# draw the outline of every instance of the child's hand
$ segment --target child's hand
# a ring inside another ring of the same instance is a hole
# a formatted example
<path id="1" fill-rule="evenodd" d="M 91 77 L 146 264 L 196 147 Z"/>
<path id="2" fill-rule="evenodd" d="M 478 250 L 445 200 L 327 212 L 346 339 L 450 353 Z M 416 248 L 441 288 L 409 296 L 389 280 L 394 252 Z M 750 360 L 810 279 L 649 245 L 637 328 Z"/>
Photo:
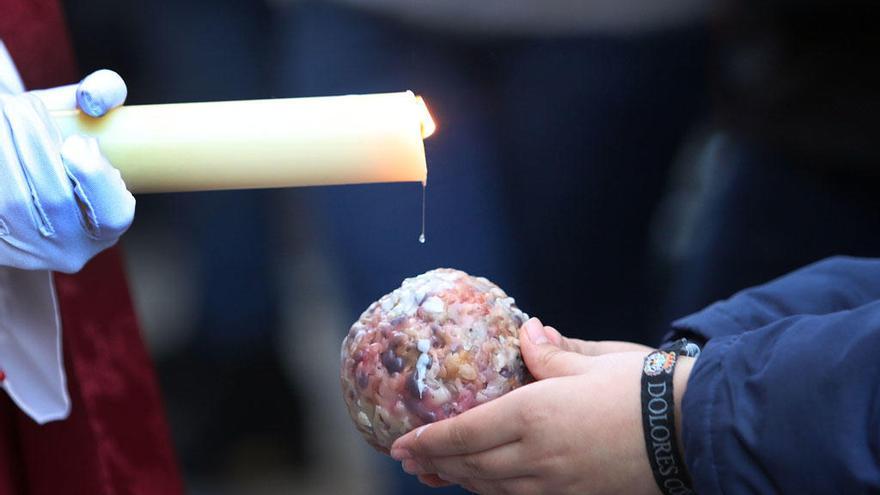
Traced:
<path id="1" fill-rule="evenodd" d="M 550 342 L 542 342 L 540 336 L 545 330 L 535 318 L 521 328 L 520 337 L 525 362 L 538 381 L 455 417 L 425 426 L 402 437 L 392 447 L 392 457 L 402 461 L 405 470 L 433 487 L 454 483 L 481 494 L 581 493 L 602 494 L 659 494 L 648 463 L 641 425 L 640 382 L 643 360 L 650 348 L 624 343 L 623 347 L 641 349 L 637 352 L 617 353 L 591 357 L 565 350 L 552 343 L 558 342 L 567 346 L 586 346 L 580 349 L 589 352 L 597 349 L 593 343 L 554 338 L 552 329 L 545 334 Z M 685 390 L 676 372 L 677 396 Z M 682 381 L 691 367 L 682 362 Z"/>

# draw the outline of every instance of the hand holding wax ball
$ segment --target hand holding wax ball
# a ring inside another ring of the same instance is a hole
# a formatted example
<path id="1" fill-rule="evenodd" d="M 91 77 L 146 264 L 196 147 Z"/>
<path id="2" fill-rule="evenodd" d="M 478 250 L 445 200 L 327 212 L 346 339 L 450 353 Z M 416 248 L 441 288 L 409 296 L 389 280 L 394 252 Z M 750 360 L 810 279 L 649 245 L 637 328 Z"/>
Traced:
<path id="1" fill-rule="evenodd" d="M 451 269 L 437 269 L 404 281 L 402 286 L 371 305 L 354 324 L 342 345 L 341 379 L 345 402 L 358 429 L 372 446 L 386 453 L 395 440 L 416 427 L 454 416 L 504 394 L 532 380 L 520 355 L 518 329 L 528 318 L 500 288 L 486 279 Z"/>

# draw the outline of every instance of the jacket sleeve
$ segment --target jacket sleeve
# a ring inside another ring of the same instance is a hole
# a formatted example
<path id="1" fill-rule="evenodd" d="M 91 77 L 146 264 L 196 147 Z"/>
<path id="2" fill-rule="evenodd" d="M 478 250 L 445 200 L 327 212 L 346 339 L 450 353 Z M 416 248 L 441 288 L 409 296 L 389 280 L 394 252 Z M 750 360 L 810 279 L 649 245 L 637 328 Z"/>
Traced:
<path id="1" fill-rule="evenodd" d="M 696 313 L 673 322 L 671 332 L 664 337 L 665 342 L 685 337 L 703 344 L 715 337 L 738 334 L 756 329 L 793 315 L 822 315 L 858 307 L 880 298 L 880 259 L 841 257 L 826 258 L 763 285 L 743 290 L 726 300 L 715 303 Z"/>
<path id="2" fill-rule="evenodd" d="M 705 346 L 692 371 L 682 403 L 682 430 L 685 458 L 698 493 L 880 493 L 880 319 L 880 300 L 854 308 L 820 315 L 801 315 L 786 317 L 748 332 L 713 337 Z M 856 291 L 835 293 L 836 304 L 849 305 L 861 294 Z M 780 303 L 777 310 L 765 310 L 766 317 L 791 311 L 798 303 Z M 832 308 L 830 304 L 813 306 L 817 313 Z M 697 325 L 698 331 L 708 330 Z"/>

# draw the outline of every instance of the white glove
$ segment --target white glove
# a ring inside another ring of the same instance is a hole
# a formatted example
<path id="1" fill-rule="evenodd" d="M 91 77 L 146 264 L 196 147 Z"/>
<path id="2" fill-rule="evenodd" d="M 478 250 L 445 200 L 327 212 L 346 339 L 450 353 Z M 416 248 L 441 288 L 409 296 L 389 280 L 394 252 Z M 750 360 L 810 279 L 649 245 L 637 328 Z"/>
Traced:
<path id="1" fill-rule="evenodd" d="M 60 137 L 46 110 L 79 107 L 91 115 L 100 115 L 125 100 L 126 89 L 119 76 L 108 71 L 100 71 L 86 78 L 81 84 L 26 94 L 11 57 L 0 40 L 0 207 L 0 354 L 0 386 L 27 415 L 39 424 L 67 418 L 71 406 L 62 359 L 60 318 L 51 269 L 76 271 L 93 255 L 116 241 L 132 221 L 134 202 L 115 170 L 100 156 L 93 141 L 78 137 L 69 139 L 62 146 Z"/>
<path id="2" fill-rule="evenodd" d="M 64 140 L 57 126 L 49 115 L 49 110 L 78 108 L 96 117 L 123 103 L 126 95 L 126 86 L 116 72 L 102 70 L 89 75 L 80 84 L 19 94 L 0 94 L 0 265 L 30 270 L 51 270 L 71 273 L 79 271 L 89 259 L 114 244 L 129 227 L 134 217 L 135 199 L 127 190 L 119 172 L 103 157 L 94 138 L 73 135 Z"/>

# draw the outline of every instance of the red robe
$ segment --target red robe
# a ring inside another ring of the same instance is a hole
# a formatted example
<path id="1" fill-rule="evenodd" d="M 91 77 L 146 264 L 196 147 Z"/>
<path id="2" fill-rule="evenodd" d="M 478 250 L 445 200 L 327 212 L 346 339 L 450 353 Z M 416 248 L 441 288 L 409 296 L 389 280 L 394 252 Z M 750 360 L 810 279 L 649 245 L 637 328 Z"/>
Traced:
<path id="1" fill-rule="evenodd" d="M 180 494 L 183 490 L 170 442 L 155 373 L 140 336 L 118 250 L 114 248 L 98 255 L 77 275 L 56 274 L 55 279 L 63 327 L 63 351 L 72 410 L 68 419 L 39 426 L 19 410 L 4 393 L 0 393 L 0 495 L 37 494 L 65 495 Z M 43 88 L 75 82 L 78 77 L 61 9 L 55 0 L 0 0 L 0 36 L 10 52 L 27 88 Z"/>

